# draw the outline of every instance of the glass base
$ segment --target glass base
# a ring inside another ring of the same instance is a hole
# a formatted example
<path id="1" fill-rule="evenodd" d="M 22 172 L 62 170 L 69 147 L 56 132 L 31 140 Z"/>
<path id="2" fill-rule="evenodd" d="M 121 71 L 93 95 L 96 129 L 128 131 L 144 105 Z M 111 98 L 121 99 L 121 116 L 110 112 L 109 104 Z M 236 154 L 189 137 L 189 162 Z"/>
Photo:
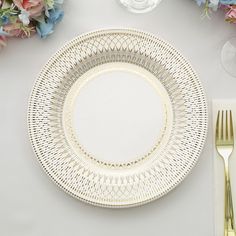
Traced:
<path id="1" fill-rule="evenodd" d="M 221 52 L 221 58 L 222 64 L 225 70 L 231 75 L 235 77 L 236 77 L 236 37 L 229 39 L 224 45 Z"/>
<path id="2" fill-rule="evenodd" d="M 123 6 L 127 8 L 127 10 L 128 10 L 134 13 L 145 13 L 150 11 L 154 9 L 161 1 L 162 0 L 118 0 Z"/>

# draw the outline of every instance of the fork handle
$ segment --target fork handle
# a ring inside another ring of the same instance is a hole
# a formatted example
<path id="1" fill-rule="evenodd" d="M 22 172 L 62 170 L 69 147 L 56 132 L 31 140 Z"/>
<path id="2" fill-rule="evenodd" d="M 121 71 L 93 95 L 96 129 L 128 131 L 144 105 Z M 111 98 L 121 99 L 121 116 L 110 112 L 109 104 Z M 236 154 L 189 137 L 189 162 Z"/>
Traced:
<path id="1" fill-rule="evenodd" d="M 232 197 L 231 185 L 230 178 L 229 169 L 228 160 L 225 160 L 225 220 L 224 222 L 225 236 L 236 236 L 235 232 L 234 213 Z"/>

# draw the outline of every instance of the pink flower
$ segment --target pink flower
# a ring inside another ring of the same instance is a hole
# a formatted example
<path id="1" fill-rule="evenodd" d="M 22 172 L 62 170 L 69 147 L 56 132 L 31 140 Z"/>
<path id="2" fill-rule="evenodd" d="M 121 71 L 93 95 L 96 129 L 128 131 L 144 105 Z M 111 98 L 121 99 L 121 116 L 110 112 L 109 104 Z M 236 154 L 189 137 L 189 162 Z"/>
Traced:
<path id="1" fill-rule="evenodd" d="M 236 18 L 236 6 L 231 6 L 229 10 L 226 14 L 226 17 L 231 18 Z"/>
<path id="2" fill-rule="evenodd" d="M 30 17 L 36 17 L 41 15 L 43 10 L 44 10 L 44 0 L 13 0 L 14 4 L 20 9 L 22 10 L 23 9 L 28 12 Z"/>
<path id="3" fill-rule="evenodd" d="M 6 37 L 4 36 L 0 36 L 0 49 L 4 47 L 5 45 L 6 47 Z"/>
<path id="4" fill-rule="evenodd" d="M 36 27 L 30 26 L 26 28 L 22 28 L 21 23 L 17 23 L 15 24 L 9 24 L 4 26 L 3 28 L 5 32 L 9 34 L 10 38 L 11 37 L 26 38 L 29 37 L 36 32 L 35 28 Z"/>
<path id="5" fill-rule="evenodd" d="M 231 23 L 236 23 L 236 6 L 234 5 L 228 5 L 227 7 L 226 5 L 224 9 L 226 13 L 226 21 L 230 22 Z"/>
<path id="6" fill-rule="evenodd" d="M 10 37 L 19 37 L 20 33 L 19 25 L 17 24 L 7 24 L 9 25 L 5 25 L 3 28 L 5 32 L 9 34 Z"/>

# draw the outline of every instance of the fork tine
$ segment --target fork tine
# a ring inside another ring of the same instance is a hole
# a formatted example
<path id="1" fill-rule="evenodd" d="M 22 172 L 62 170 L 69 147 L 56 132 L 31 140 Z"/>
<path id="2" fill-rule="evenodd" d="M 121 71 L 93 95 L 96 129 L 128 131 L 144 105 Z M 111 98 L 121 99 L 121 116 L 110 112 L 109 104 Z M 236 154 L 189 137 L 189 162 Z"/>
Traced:
<path id="1" fill-rule="evenodd" d="M 218 139 L 220 135 L 219 134 L 220 128 L 219 130 L 220 122 L 220 111 L 218 111 L 216 125 L 216 131 L 215 135 L 216 141 Z"/>
<path id="2" fill-rule="evenodd" d="M 230 109 L 230 136 L 231 140 L 234 140 L 234 136 L 233 125 L 232 112 Z"/>
<path id="3" fill-rule="evenodd" d="M 225 126 L 226 130 L 226 133 L 225 131 L 226 135 L 226 140 L 230 139 L 229 134 L 228 130 L 229 131 L 228 117 L 228 110 L 226 110 L 226 128 Z M 231 125 L 231 124 L 230 123 L 230 125 Z"/>
<path id="4" fill-rule="evenodd" d="M 221 116 L 221 134 L 220 137 L 222 141 L 224 138 L 224 111 L 222 111 Z"/>

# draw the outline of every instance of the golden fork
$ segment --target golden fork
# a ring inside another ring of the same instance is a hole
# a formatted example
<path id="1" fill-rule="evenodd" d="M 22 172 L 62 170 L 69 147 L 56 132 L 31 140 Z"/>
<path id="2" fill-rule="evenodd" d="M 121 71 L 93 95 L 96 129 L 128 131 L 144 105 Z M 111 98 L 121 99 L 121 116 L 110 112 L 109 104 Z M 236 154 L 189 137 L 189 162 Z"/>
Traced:
<path id="1" fill-rule="evenodd" d="M 222 158 L 224 162 L 225 180 L 225 193 L 224 226 L 224 236 L 236 236 L 236 233 L 234 219 L 234 214 L 232 196 L 230 179 L 229 168 L 229 158 L 231 155 L 233 151 L 234 147 L 234 135 L 233 126 L 232 111 L 218 111 L 216 126 L 215 142 L 217 151 L 218 153 Z"/>

